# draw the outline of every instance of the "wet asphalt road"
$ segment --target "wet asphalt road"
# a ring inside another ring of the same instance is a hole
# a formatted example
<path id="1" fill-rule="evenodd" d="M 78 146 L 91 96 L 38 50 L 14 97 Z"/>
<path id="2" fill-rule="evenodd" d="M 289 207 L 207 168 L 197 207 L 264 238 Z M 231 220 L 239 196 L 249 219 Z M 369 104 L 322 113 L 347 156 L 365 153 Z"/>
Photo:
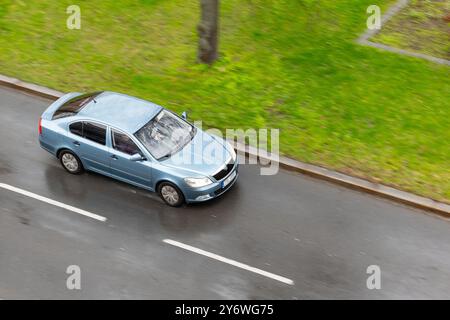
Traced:
<path id="1" fill-rule="evenodd" d="M 39 147 L 37 139 L 37 124 L 40 115 L 51 101 L 0 88 L 0 183 L 5 183 L 107 217 L 105 223 L 0 188 L 0 299 L 38 298 L 87 299 L 93 298 L 182 299 L 295 299 L 338 298 L 347 299 L 450 298 L 450 222 L 411 208 L 301 175 L 282 171 L 275 176 L 260 176 L 258 166 L 242 166 L 239 182 L 220 199 L 200 205 L 192 205 L 177 209 L 168 207 L 155 195 L 93 173 L 76 176 L 65 173 L 57 160 Z M 293 280 L 296 284 L 290 285 L 164 243 L 162 239 L 172 239 Z M 66 267 L 77 264 L 81 269 L 81 290 L 67 290 L 66 285 Z M 381 290 L 369 290 L 366 286 L 366 267 L 377 264 L 381 269 Z"/>

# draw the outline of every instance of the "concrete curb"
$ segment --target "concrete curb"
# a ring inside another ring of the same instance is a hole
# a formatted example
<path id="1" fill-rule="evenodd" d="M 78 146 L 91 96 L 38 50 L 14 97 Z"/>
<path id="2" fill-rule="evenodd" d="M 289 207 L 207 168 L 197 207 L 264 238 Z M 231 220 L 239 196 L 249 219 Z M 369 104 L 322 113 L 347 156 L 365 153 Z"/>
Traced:
<path id="1" fill-rule="evenodd" d="M 446 218 L 450 218 L 450 205 L 383 185 L 347 175 L 321 167 L 301 162 L 296 160 L 281 156 L 274 155 L 262 150 L 246 145 L 234 141 L 230 141 L 238 152 L 240 154 L 254 159 L 258 159 L 264 163 L 277 162 L 283 168 L 289 170 L 298 172 L 324 180 L 386 198 L 418 208 L 436 213 Z M 64 93 L 34 84 L 23 82 L 17 79 L 0 75 L 0 85 L 2 85 L 51 99 L 56 99 L 62 96 Z"/>
<path id="2" fill-rule="evenodd" d="M 45 98 L 52 99 L 57 99 L 65 94 L 64 93 L 51 89 L 45 87 L 30 83 L 24 82 L 18 79 L 5 76 L 0 74 L 0 85 L 1 85 L 17 89 L 26 92 L 34 94 Z"/>
<path id="3" fill-rule="evenodd" d="M 373 42 L 366 40 L 362 41 L 359 41 L 359 44 L 372 47 L 391 52 L 399 54 L 423 59 L 439 64 L 450 66 L 450 60 L 443 59 L 420 53 L 411 52 L 406 50 L 393 47 L 378 43 Z"/>
<path id="4" fill-rule="evenodd" d="M 382 27 L 394 16 L 407 6 L 409 4 L 410 0 L 399 0 L 390 7 L 388 9 L 381 17 L 381 28 L 379 29 L 375 29 L 371 30 L 369 29 L 360 36 L 357 41 L 363 43 L 380 32 Z"/>
<path id="5" fill-rule="evenodd" d="M 372 182 L 317 166 L 301 162 L 287 157 L 272 155 L 264 150 L 259 150 L 256 148 L 233 141 L 230 141 L 238 152 L 240 154 L 248 157 L 259 158 L 263 163 L 278 162 L 282 168 L 311 176 L 350 188 L 386 198 L 391 200 L 435 213 L 446 218 L 450 218 L 450 205 L 403 191 L 381 184 Z"/>

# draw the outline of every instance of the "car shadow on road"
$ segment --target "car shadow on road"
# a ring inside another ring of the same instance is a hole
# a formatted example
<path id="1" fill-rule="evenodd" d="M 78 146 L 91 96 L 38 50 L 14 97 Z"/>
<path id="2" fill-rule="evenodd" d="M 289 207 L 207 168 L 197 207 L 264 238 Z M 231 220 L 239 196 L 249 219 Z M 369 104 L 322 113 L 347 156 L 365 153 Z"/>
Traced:
<path id="1" fill-rule="evenodd" d="M 158 213 L 161 225 L 165 228 L 166 231 L 180 237 L 186 238 L 195 237 L 200 233 L 216 231 L 220 229 L 225 228 L 232 223 L 239 211 L 238 209 L 242 200 L 240 200 L 239 184 L 238 182 L 228 191 L 219 197 L 206 202 L 186 204 L 179 208 L 175 208 L 169 207 L 163 204 Z"/>
<path id="2" fill-rule="evenodd" d="M 143 232 L 165 232 L 169 236 L 196 237 L 200 233 L 216 231 L 231 224 L 242 203 L 241 195 L 239 191 L 239 181 L 220 197 L 205 202 L 193 204 L 185 204 L 177 208 L 170 207 L 163 202 L 157 194 L 93 172 L 87 172 L 81 175 L 72 175 L 66 172 L 63 168 L 54 166 L 47 166 L 45 170 L 46 185 L 56 199 L 60 201 L 70 201 L 70 203 L 83 203 L 84 209 L 94 211 L 94 207 L 111 208 L 124 212 L 120 217 L 121 223 L 133 223 L 133 227 L 142 229 Z M 139 224 L 132 222 L 138 220 Z M 87 207 L 90 203 L 92 207 Z"/>

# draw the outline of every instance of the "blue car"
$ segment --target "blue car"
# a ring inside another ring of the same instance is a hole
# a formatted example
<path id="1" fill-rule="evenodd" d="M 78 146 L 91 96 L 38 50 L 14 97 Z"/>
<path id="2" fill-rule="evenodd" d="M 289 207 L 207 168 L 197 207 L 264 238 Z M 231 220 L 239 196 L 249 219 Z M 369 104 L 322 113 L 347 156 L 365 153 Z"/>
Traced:
<path id="1" fill-rule="evenodd" d="M 42 115 L 39 124 L 39 139 L 41 147 L 57 157 L 65 169 L 72 174 L 80 174 L 86 169 L 158 193 L 164 202 L 170 206 L 179 206 L 185 203 L 201 202 L 215 198 L 231 188 L 238 178 L 238 159 L 232 146 L 222 138 L 206 133 L 186 120 L 186 112 L 180 117 L 165 108 L 141 99 L 118 93 L 104 91 L 84 94 L 78 93 L 68 93 L 50 105 Z"/>

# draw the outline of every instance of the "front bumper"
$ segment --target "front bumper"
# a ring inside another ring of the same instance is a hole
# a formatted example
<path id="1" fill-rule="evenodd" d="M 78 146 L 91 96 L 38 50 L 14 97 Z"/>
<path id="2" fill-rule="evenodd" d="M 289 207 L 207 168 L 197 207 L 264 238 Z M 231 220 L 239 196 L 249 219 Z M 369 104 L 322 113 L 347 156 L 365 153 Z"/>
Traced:
<path id="1" fill-rule="evenodd" d="M 238 169 L 239 169 L 239 165 L 236 160 L 236 164 L 232 171 L 225 177 L 219 181 L 202 188 L 198 188 L 196 189 L 190 188 L 184 192 L 187 203 L 195 203 L 204 202 L 216 198 L 224 193 L 230 189 L 234 185 L 238 178 L 239 174 Z M 235 178 L 226 186 L 222 189 L 222 183 L 226 178 L 232 174 L 236 172 Z"/>

